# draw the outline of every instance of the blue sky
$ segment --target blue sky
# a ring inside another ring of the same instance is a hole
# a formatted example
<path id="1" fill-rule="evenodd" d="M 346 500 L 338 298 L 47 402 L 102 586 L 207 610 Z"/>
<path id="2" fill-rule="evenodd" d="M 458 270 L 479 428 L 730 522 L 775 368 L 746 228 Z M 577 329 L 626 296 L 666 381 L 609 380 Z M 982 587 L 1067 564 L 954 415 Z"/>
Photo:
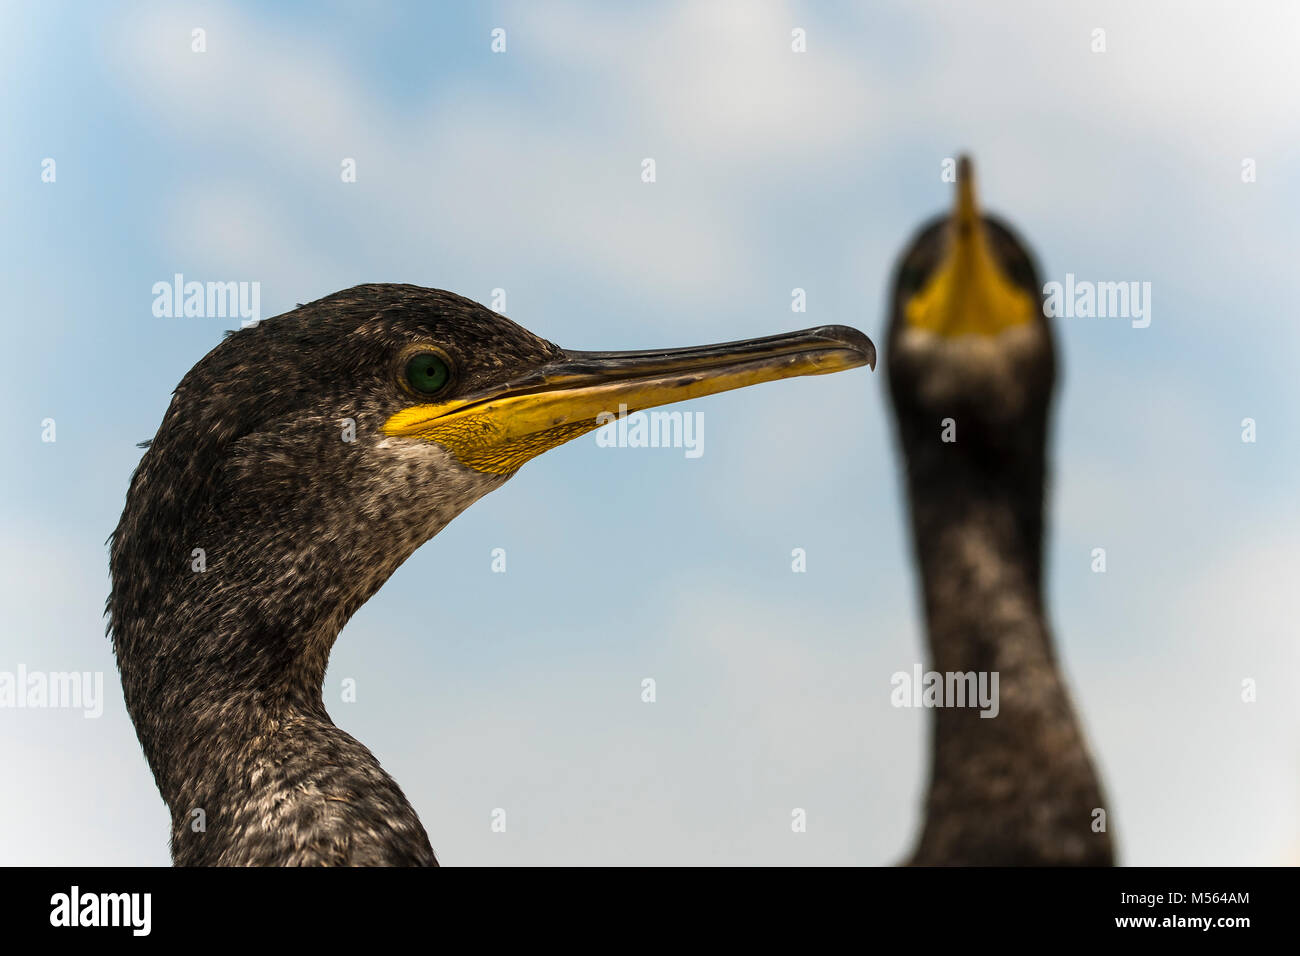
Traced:
<path id="1" fill-rule="evenodd" d="M 10 120 L 2 151 L 6 462 L 0 474 L 0 669 L 104 670 L 108 699 L 98 721 L 65 711 L 0 711 L 6 773 L 0 779 L 0 862 L 166 864 L 167 818 L 125 715 L 103 622 L 107 550 L 130 473 L 183 373 L 219 340 L 228 320 L 154 318 L 151 285 L 171 277 L 260 282 L 264 316 L 363 281 L 411 281 L 485 300 L 504 287 L 510 317 L 567 348 L 635 348 L 720 341 L 830 322 L 855 325 L 882 341 L 887 273 L 915 227 L 951 201 L 940 163 L 964 149 L 975 156 L 985 203 L 1021 227 L 1049 278 L 1150 281 L 1153 321 L 1058 319 L 1064 373 L 1057 403 L 1048 582 L 1057 639 L 1109 791 L 1122 859 L 1129 863 L 1293 863 L 1300 859 L 1300 707 L 1295 696 L 1298 552 L 1294 252 L 1300 245 L 1300 71 L 1293 50 L 1300 14 L 1291 4 L 716 4 L 278 5 L 273 12 L 242 4 L 6 5 L 0 12 L 0 97 Z M 599 448 L 590 436 L 538 459 L 418 552 L 347 626 L 335 648 L 325 694 L 334 720 L 369 745 L 410 796 L 445 863 L 892 863 L 914 835 L 924 774 L 926 713 L 889 707 L 889 676 L 921 659 L 921 638 L 883 376 L 859 370 L 703 399 L 706 451 Z M 790 808 L 808 809 L 808 833 L 790 833 Z M 1092 548 L 1107 548 L 1108 573 L 1090 573 Z M 793 287 L 807 289 L 808 313 L 790 313 Z M 790 573 L 793 547 L 807 549 L 808 573 Z M 1242 679 L 1258 680 L 1259 701 L 1240 702 Z M 656 678 L 658 702 L 640 702 L 642 678 Z M 792 28 L 807 30 L 807 53 L 790 52 Z M 357 183 L 340 182 L 343 158 L 357 159 Z M 1257 419 L 1258 442 L 1239 440 L 1244 417 Z M 642 158 L 656 159 L 657 182 L 640 182 Z M 506 29 L 507 52 L 489 52 L 494 27 Z M 508 552 L 507 574 L 490 573 L 496 547 Z M 496 807 L 508 810 L 507 833 L 490 832 Z M 56 159 L 57 182 L 40 182 L 43 158 Z M 343 679 L 357 681 L 357 702 L 338 700 Z M 40 442 L 44 418 L 57 421 L 57 443 Z M 191 52 L 193 28 L 206 29 L 207 53 Z M 1241 182 L 1244 158 L 1256 160 L 1257 182 Z M 1096 27 L 1106 30 L 1106 53 L 1090 51 Z"/>

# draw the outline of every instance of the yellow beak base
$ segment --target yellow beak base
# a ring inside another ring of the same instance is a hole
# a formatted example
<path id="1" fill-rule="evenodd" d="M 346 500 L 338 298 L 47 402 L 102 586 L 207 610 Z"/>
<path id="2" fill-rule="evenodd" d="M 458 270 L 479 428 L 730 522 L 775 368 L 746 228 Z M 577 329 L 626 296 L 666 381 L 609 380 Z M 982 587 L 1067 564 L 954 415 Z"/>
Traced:
<path id="1" fill-rule="evenodd" d="M 415 405 L 395 413 L 382 427 L 386 436 L 419 438 L 442 445 L 463 465 L 488 474 L 509 475 L 533 457 L 614 420 L 621 406 L 632 412 L 793 376 L 825 374 L 875 363 L 875 347 L 860 331 L 840 326 L 828 326 L 789 334 L 726 344 L 665 351 L 623 352 L 574 352 L 518 380 L 477 394 L 440 403 Z"/>
<path id="2" fill-rule="evenodd" d="M 907 326 L 950 338 L 966 335 L 994 336 L 1008 328 L 1033 322 L 1036 309 L 1034 299 L 1006 275 L 990 250 L 976 202 L 972 166 L 964 156 L 958 166 L 957 202 L 947 228 L 946 249 L 939 265 L 925 286 L 906 303 L 904 317 Z"/>

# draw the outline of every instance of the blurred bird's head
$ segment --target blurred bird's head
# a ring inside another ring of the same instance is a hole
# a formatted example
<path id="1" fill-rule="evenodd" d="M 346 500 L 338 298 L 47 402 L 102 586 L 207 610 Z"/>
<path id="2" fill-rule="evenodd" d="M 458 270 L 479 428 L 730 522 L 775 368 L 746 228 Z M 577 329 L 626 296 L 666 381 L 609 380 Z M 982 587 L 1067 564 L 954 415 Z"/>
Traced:
<path id="1" fill-rule="evenodd" d="M 977 206 L 972 164 L 965 156 L 958 162 L 956 203 L 952 212 L 926 223 L 899 260 L 894 277 L 886 351 L 890 389 L 904 440 L 939 441 L 945 419 L 953 421 L 956 440 L 950 450 L 955 455 L 1013 454 L 1025 438 L 1041 441 L 1056 372 L 1051 332 L 1042 312 L 1042 285 L 1033 257 L 1014 231 L 1001 220 L 981 214 Z"/>

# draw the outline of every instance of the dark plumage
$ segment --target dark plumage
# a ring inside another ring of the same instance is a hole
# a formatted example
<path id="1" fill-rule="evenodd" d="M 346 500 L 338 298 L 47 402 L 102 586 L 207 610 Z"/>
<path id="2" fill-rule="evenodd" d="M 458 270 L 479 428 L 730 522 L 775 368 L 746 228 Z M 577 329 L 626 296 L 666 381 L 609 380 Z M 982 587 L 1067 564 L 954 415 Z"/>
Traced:
<path id="1" fill-rule="evenodd" d="M 570 353 L 460 295 L 410 286 L 370 285 L 343 291 L 229 336 L 186 374 L 132 479 L 124 512 L 111 541 L 110 629 L 129 711 L 160 790 L 172 813 L 172 853 L 177 865 L 437 865 L 429 840 L 404 794 L 365 747 L 331 722 L 322 701 L 322 684 L 332 644 L 343 625 L 409 555 L 479 497 L 501 485 L 525 459 L 596 426 L 586 413 L 607 395 L 633 394 L 632 409 L 784 376 L 829 371 L 875 361 L 869 340 L 853 330 L 828 328 L 752 342 L 674 352 Z M 451 379 L 434 398 L 410 394 L 405 355 L 426 345 L 450 359 Z M 205 829 L 193 824 L 202 809 Z"/>
<path id="2" fill-rule="evenodd" d="M 1111 864 L 1113 860 L 1110 836 L 1092 830 L 1094 810 L 1107 806 L 1055 656 L 1042 592 L 1043 520 L 1048 424 L 1057 368 L 1050 325 L 1042 314 L 1039 272 L 1026 246 L 1004 222 L 976 213 L 969 162 L 961 161 L 958 210 L 924 225 L 900 260 L 894 279 L 887 349 L 889 384 L 906 474 L 914 548 L 921 575 L 931 668 L 940 672 L 999 672 L 1001 712 L 993 719 L 981 718 L 977 709 L 943 708 L 935 710 L 925 823 L 912 864 Z"/>

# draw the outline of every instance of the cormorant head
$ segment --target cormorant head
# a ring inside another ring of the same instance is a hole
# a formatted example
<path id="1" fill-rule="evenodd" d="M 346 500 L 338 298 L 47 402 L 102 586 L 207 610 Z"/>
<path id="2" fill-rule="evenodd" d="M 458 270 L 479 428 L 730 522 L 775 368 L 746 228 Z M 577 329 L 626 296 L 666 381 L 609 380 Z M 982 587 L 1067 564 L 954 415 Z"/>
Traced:
<path id="1" fill-rule="evenodd" d="M 595 428 L 623 406 L 632 411 L 776 379 L 875 364 L 873 344 L 857 330 L 834 326 L 718 346 L 622 353 L 565 351 L 483 306 L 451 293 L 405 285 L 366 285 L 343 291 L 230 335 L 186 374 L 132 480 L 124 512 L 112 541 L 110 623 L 133 717 L 196 691 L 224 701 L 235 688 L 266 694 L 317 694 L 333 637 L 345 621 L 415 549 L 483 494 L 501 485 L 530 458 Z"/>
<path id="2" fill-rule="evenodd" d="M 920 230 L 898 262 L 893 282 L 887 355 L 890 389 L 905 446 L 945 442 L 949 455 L 978 463 L 982 458 L 1003 465 L 1041 449 L 1056 369 L 1050 329 L 1042 310 L 1042 286 L 1034 259 L 1013 230 L 1000 219 L 980 214 L 976 202 L 972 163 L 964 156 L 958 162 L 957 195 L 953 212 L 930 221 Z"/>

